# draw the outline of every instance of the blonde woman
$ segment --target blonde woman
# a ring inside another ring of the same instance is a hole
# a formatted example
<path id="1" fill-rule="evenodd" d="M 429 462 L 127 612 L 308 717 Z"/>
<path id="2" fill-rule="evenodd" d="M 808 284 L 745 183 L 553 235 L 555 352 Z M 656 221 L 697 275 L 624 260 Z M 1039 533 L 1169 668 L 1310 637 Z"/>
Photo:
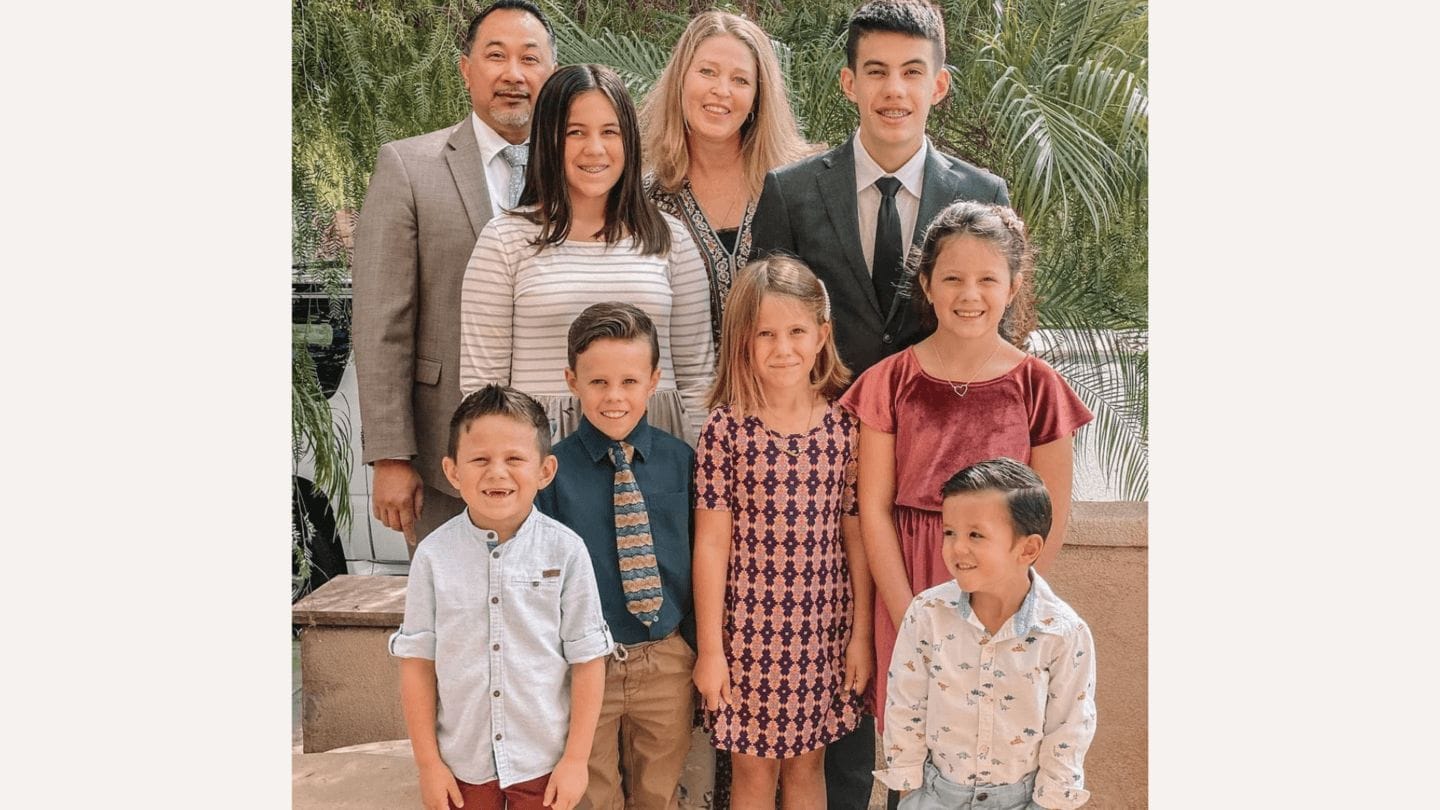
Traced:
<path id="1" fill-rule="evenodd" d="M 783 78 L 768 36 L 754 22 L 730 13 L 709 10 L 694 19 L 679 38 L 671 58 L 641 109 L 642 138 L 649 194 L 660 208 L 683 222 L 700 250 L 710 281 L 712 335 L 718 346 L 724 303 L 734 275 L 749 260 L 752 250 L 751 224 L 766 172 L 816 151 L 800 137 L 787 99 Z"/>

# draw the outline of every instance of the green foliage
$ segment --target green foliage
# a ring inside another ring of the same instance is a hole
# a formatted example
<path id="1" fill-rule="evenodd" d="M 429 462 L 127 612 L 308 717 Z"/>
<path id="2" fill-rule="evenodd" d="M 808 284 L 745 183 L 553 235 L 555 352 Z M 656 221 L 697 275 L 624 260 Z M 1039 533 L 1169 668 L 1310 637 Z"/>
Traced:
<path id="1" fill-rule="evenodd" d="M 1050 345 L 1037 352 L 1063 374 L 1097 419 L 1077 435 L 1077 450 L 1082 454 L 1093 453 L 1105 475 L 1127 499 L 1144 500 L 1148 490 L 1148 385 L 1147 312 L 1143 290 L 1135 291 L 1131 279 L 1144 276 L 1147 247 L 1141 214 L 1128 211 L 1130 221 L 1122 219 L 1098 235 L 1086 226 L 1054 219 L 1034 240 L 1043 247 L 1037 258 L 1036 288 L 1039 320 Z"/>
<path id="2" fill-rule="evenodd" d="M 1146 490 L 1148 365 L 1144 336 L 1147 332 L 1148 2 L 1130 0 L 940 0 L 946 24 L 950 96 L 932 111 L 929 132 L 938 147 L 1007 178 L 1013 204 L 1029 224 L 1040 254 L 1036 282 L 1041 326 L 1055 342 L 1038 350 L 1063 373 L 1098 418 L 1078 439 L 1081 453 L 1092 453 L 1127 495 L 1143 499 Z M 336 212 L 358 210 L 378 148 L 387 140 L 428 132 L 461 119 L 469 104 L 456 69 L 459 33 L 480 2 L 383 0 L 294 0 L 293 122 L 295 255 L 301 262 L 325 256 Z M 857 122 L 855 108 L 839 91 L 838 74 L 844 63 L 845 23 L 858 0 L 707 2 L 652 0 L 559 3 L 541 2 L 556 29 L 561 63 L 598 62 L 617 68 L 638 101 L 649 91 L 692 13 L 712 6 L 748 13 L 771 35 L 785 74 L 791 103 L 808 141 L 834 146 L 849 137 Z M 1101 375 L 1102 360 L 1110 360 L 1113 373 Z"/>
<path id="3" fill-rule="evenodd" d="M 314 259 L 333 212 L 358 210 L 380 146 L 388 141 L 427 132 L 458 121 L 470 107 L 458 70 L 459 40 L 476 4 L 451 0 L 369 0 L 294 0 L 292 23 L 292 193 L 294 201 L 294 255 L 300 261 Z"/>
<path id="4" fill-rule="evenodd" d="M 1036 284 L 1043 336 L 1036 338 L 1039 353 L 1065 375 L 1097 420 L 1076 439 L 1080 454 L 1092 454 L 1124 495 L 1143 500 L 1148 488 L 1147 419 L 1148 392 L 1146 195 L 1148 170 L 1147 5 L 1136 0 L 1008 0 L 997 10 L 992 0 L 950 0 L 942 4 L 947 25 L 947 69 L 951 75 L 950 96 L 932 111 L 929 133 L 939 147 L 1007 178 L 1014 207 L 1026 218 L 1039 251 Z M 808 141 L 832 145 L 847 139 L 858 124 L 855 109 L 839 90 L 846 25 L 853 2 L 764 3 L 757 20 L 772 37 L 786 77 L 790 100 Z M 648 2 L 603 14 L 590 7 L 583 24 L 560 3 L 545 4 L 560 37 L 563 61 L 599 61 L 617 67 L 638 99 L 653 84 L 686 20 L 690 4 Z"/>
<path id="5" fill-rule="evenodd" d="M 309 452 L 315 460 L 315 484 L 326 492 L 345 494 L 351 469 L 349 446 L 349 424 L 335 422 L 328 402 L 318 383 L 314 364 L 307 350 L 302 336 L 297 336 L 292 345 L 292 458 L 296 463 Z M 346 524 L 350 520 L 349 497 L 339 497 L 332 505 L 336 513 L 337 524 Z"/>
<path id="6" fill-rule="evenodd" d="M 326 493 L 331 502 L 337 527 L 349 526 L 351 519 L 348 485 L 352 461 L 349 448 L 350 427 L 344 420 L 337 422 L 318 381 L 314 362 L 307 350 L 305 337 L 298 328 L 292 342 L 292 464 L 298 464 L 307 454 L 313 458 L 314 483 Z M 293 530 L 294 553 L 299 564 L 300 588 L 308 578 L 310 569 L 309 561 L 315 530 L 309 520 L 303 520 L 298 530 Z"/>

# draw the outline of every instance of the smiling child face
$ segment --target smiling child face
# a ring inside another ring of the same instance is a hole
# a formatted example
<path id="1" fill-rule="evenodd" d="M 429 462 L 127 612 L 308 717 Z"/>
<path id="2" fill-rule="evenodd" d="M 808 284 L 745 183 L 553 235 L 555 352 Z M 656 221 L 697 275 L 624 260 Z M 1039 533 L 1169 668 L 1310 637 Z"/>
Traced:
<path id="1" fill-rule="evenodd" d="M 541 456 L 535 426 L 498 413 L 477 418 L 460 430 L 454 458 L 444 457 L 442 465 L 447 478 L 464 499 L 471 520 L 477 527 L 496 532 L 502 540 L 509 539 L 528 516 L 537 492 L 549 484 L 556 472 L 557 461 L 554 455 Z"/>

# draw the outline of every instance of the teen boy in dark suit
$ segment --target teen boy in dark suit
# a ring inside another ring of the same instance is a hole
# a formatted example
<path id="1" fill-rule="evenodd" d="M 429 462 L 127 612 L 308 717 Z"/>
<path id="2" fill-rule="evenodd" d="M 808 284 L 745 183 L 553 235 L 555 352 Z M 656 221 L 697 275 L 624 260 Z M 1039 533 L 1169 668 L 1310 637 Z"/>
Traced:
<path id="1" fill-rule="evenodd" d="M 945 25 L 937 8 L 924 0 L 872 0 L 858 9 L 849 22 L 846 45 L 847 65 L 840 73 L 841 89 L 859 110 L 859 131 L 837 148 L 768 173 L 754 220 L 755 257 L 779 251 L 799 257 L 817 274 L 829 292 L 839 354 L 857 376 L 879 360 L 922 339 L 926 334 L 904 296 L 895 295 L 908 247 L 919 244 L 930 221 L 940 210 L 958 199 L 1009 204 L 1006 184 L 1001 178 L 933 148 L 924 132 L 930 108 L 947 95 L 950 78 L 945 69 Z M 858 730 L 828 747 L 825 759 L 829 810 L 865 810 L 871 793 L 875 735 L 873 718 L 867 717 Z M 876 662 L 879 678 L 890 662 Z M 890 793 L 891 808 L 898 794 Z"/>
<path id="2" fill-rule="evenodd" d="M 857 133 L 837 148 L 768 173 L 753 226 L 756 256 L 781 250 L 802 259 L 826 285 L 834 309 L 835 337 L 841 356 L 856 375 L 883 358 L 926 336 L 905 298 L 894 295 L 906 252 L 920 241 L 933 216 L 956 199 L 1009 204 L 1006 184 L 1001 178 L 933 148 L 924 132 L 930 108 L 947 95 L 950 76 L 944 69 L 945 33 L 939 10 L 920 0 L 875 0 L 862 6 L 850 19 L 846 49 L 848 65 L 840 73 L 841 90 L 857 105 L 860 121 Z"/>

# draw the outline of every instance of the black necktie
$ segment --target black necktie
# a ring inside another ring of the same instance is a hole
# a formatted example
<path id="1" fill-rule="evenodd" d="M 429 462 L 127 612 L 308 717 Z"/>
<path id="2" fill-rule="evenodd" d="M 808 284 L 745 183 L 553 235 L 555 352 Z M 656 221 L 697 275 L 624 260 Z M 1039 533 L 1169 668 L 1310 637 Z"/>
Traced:
<path id="1" fill-rule="evenodd" d="M 882 195 L 877 217 L 873 257 L 872 282 L 879 302 L 882 319 L 888 319 L 896 288 L 902 276 L 904 253 L 902 249 L 901 227 L 895 196 L 901 185 L 900 180 L 892 176 L 885 176 L 876 180 L 874 184 Z"/>

